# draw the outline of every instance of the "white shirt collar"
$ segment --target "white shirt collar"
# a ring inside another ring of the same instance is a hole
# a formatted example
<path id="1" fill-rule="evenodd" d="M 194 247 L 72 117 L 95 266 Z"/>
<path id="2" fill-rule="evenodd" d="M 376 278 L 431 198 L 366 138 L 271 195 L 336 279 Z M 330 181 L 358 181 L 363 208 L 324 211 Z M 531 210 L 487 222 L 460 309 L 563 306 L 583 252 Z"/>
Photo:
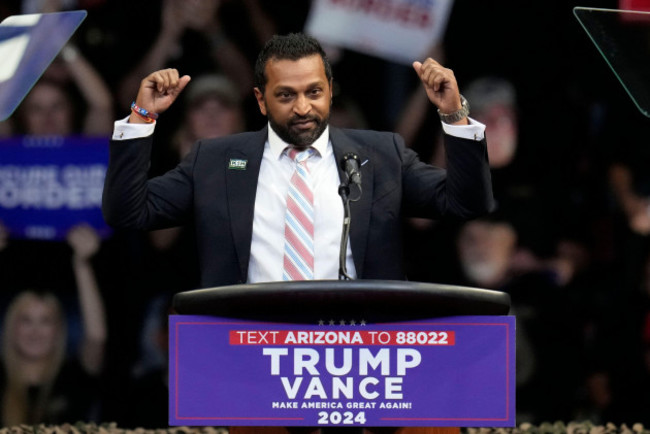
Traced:
<path id="1" fill-rule="evenodd" d="M 281 139 L 269 124 L 268 127 L 268 140 L 270 147 L 270 151 L 275 159 L 279 159 L 286 148 L 291 145 Z M 320 136 L 312 145 L 313 148 L 317 150 L 319 155 L 322 156 L 326 155 L 326 151 L 329 144 L 329 124 Z"/>

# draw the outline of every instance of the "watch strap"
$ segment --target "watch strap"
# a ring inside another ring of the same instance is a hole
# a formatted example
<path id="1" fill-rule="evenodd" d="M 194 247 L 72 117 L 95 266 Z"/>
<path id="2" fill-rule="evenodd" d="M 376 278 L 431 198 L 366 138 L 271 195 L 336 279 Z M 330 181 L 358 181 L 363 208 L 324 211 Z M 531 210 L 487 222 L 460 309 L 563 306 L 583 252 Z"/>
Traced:
<path id="1" fill-rule="evenodd" d="M 461 108 L 454 112 L 447 114 L 442 113 L 438 108 L 438 114 L 442 122 L 449 124 L 452 124 L 461 120 L 469 115 L 470 110 L 469 103 L 461 93 L 460 97 L 461 103 Z"/>

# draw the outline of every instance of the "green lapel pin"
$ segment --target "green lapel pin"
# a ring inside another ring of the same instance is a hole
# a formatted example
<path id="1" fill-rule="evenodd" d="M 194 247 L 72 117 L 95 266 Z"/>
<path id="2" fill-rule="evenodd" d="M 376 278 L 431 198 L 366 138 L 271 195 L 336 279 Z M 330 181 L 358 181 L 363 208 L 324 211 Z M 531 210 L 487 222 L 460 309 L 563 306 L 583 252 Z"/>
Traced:
<path id="1" fill-rule="evenodd" d="M 246 170 L 247 164 L 247 160 L 243 159 L 230 159 L 228 169 L 237 170 Z"/>

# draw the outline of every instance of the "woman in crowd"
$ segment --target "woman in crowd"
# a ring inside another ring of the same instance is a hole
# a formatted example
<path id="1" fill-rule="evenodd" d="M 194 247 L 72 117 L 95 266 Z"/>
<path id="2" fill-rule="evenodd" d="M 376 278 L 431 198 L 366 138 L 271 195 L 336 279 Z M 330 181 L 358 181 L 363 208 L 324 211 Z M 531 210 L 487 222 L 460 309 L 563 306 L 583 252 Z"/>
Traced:
<path id="1" fill-rule="evenodd" d="M 43 136 L 64 136 L 78 134 L 89 136 L 110 136 L 112 131 L 113 105 L 113 96 L 98 72 L 72 44 L 63 48 L 61 54 L 50 66 L 39 81 L 35 84 L 19 107 L 13 123 L 16 133 Z"/>
<path id="2" fill-rule="evenodd" d="M 72 262 L 76 283 L 82 326 L 78 357 L 67 357 L 68 327 L 64 310 L 57 296 L 51 293 L 28 290 L 19 293 L 7 307 L 2 334 L 2 356 L 3 366 L 0 393 L 0 414 L 3 427 L 22 424 L 74 422 L 81 420 L 90 420 L 98 402 L 97 385 L 103 362 L 106 337 L 106 326 L 104 308 L 90 260 L 100 247 L 99 238 L 89 226 L 79 226 L 71 229 L 67 240 L 73 251 Z"/>

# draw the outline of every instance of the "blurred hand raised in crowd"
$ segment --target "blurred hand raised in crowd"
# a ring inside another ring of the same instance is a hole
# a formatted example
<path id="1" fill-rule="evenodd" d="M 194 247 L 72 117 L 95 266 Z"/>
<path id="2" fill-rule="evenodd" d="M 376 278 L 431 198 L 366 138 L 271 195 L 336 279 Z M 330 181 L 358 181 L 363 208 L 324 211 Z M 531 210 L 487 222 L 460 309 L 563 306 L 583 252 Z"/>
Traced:
<path id="1" fill-rule="evenodd" d="M 638 196 L 633 199 L 628 199 L 626 202 L 625 211 L 627 215 L 629 224 L 631 230 L 643 236 L 650 234 L 650 200 Z"/>
<path id="2" fill-rule="evenodd" d="M 74 227 L 67 233 L 67 241 L 73 251 L 73 256 L 75 260 L 86 261 L 96 254 L 99 249 L 101 241 L 96 231 L 90 226 L 86 224 L 81 224 Z"/>
<path id="3" fill-rule="evenodd" d="M 170 36 L 179 37 L 185 29 L 189 28 L 201 32 L 213 30 L 217 23 L 217 11 L 220 5 L 220 0 L 165 0 L 163 4 L 162 15 L 162 31 Z"/>
<path id="4" fill-rule="evenodd" d="M 163 2 L 161 18 L 161 34 L 167 35 L 173 39 L 179 38 L 182 33 L 185 29 L 187 25 L 187 18 L 183 11 L 183 2 L 176 0 L 164 0 Z"/>
<path id="5" fill-rule="evenodd" d="M 184 9 L 187 19 L 188 27 L 201 32 L 214 30 L 212 29 L 218 25 L 217 16 L 217 11 L 220 5 L 220 0 L 184 0 L 183 2 Z"/>

